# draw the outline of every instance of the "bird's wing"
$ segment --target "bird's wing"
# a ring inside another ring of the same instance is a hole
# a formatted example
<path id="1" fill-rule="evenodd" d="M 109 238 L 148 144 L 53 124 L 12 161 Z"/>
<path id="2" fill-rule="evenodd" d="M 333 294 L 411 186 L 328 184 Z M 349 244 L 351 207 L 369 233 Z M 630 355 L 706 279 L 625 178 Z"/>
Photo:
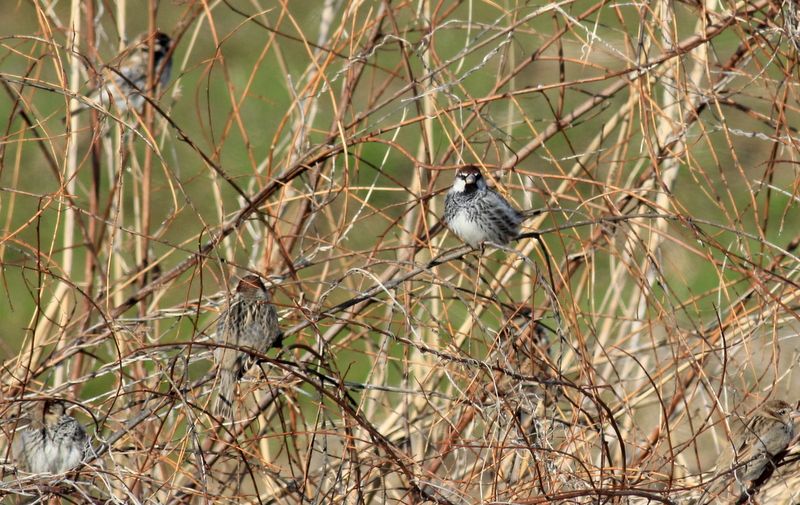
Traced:
<path id="1" fill-rule="evenodd" d="M 519 225 L 522 217 L 520 213 L 512 206 L 500 195 L 493 191 L 488 191 L 486 195 L 487 205 L 489 212 L 490 218 L 494 224 L 501 228 L 504 234 L 512 236 L 517 234 Z"/>
<path id="2" fill-rule="evenodd" d="M 730 444 L 731 450 L 731 455 L 730 462 L 737 461 L 740 463 L 744 462 L 752 458 L 754 454 L 754 448 L 758 443 L 758 439 L 753 428 L 753 421 L 752 419 L 747 423 L 737 423 L 732 431 L 732 440 L 736 443 Z"/>
<path id="3" fill-rule="evenodd" d="M 454 197 L 452 193 L 448 192 L 445 198 L 445 210 L 444 215 L 442 219 L 446 224 L 453 215 L 450 215 L 450 210 L 454 204 Z"/>

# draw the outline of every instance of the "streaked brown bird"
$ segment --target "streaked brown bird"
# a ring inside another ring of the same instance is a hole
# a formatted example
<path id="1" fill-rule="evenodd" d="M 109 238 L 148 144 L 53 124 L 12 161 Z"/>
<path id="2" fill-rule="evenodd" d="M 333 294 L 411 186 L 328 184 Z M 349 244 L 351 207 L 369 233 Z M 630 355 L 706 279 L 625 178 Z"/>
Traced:
<path id="1" fill-rule="evenodd" d="M 248 347 L 262 354 L 266 352 L 272 347 L 281 347 L 283 334 L 280 329 L 276 311 L 270 302 L 270 297 L 261 277 L 251 274 L 244 277 L 239 281 L 225 311 L 219 319 L 216 334 L 216 342 L 227 346 Z M 233 400 L 236 383 L 255 362 L 248 353 L 224 347 L 219 347 L 213 352 L 218 367 L 219 381 L 219 390 L 214 410 L 215 414 L 224 419 L 231 419 Z"/>
<path id="2" fill-rule="evenodd" d="M 757 480 L 773 465 L 777 463 L 776 458 L 788 448 L 796 433 L 795 420 L 800 413 L 783 400 L 768 400 L 746 422 L 737 424 L 732 431 L 731 439 L 720 458 L 717 473 L 729 472 L 710 489 L 710 493 L 720 499 L 737 499 L 747 488 L 747 483 Z"/>
<path id="3" fill-rule="evenodd" d="M 136 42 L 103 67 L 101 87 L 89 96 L 96 103 L 107 110 L 112 103 L 115 108 L 112 112 L 123 113 L 132 109 L 141 111 L 145 100 L 142 94 L 151 94 L 155 89 L 147 90 L 147 79 L 149 70 L 150 52 L 151 43 L 153 50 L 153 86 L 164 88 L 170 80 L 172 63 L 170 51 L 172 44 L 171 38 L 163 32 L 157 32 L 151 37 L 146 33 L 138 37 Z M 79 112 L 89 107 L 81 104 L 73 113 Z"/>
<path id="4" fill-rule="evenodd" d="M 72 469 L 78 466 L 84 458 L 89 446 L 88 440 L 84 427 L 74 418 L 66 414 L 66 404 L 60 400 L 46 400 L 35 414 L 29 426 L 18 437 L 13 444 L 12 451 L 15 460 L 22 469 L 32 473 L 61 473 Z"/>

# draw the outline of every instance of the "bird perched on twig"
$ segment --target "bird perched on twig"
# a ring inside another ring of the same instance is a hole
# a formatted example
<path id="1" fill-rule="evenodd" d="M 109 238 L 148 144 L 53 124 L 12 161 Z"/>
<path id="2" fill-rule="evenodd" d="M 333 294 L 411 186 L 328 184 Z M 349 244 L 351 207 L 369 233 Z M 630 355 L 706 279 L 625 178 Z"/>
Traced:
<path id="1" fill-rule="evenodd" d="M 146 34 L 141 35 L 134 44 L 124 51 L 109 63 L 104 66 L 101 86 L 89 98 L 107 110 L 112 102 L 119 113 L 123 113 L 131 109 L 141 111 L 145 100 L 142 95 L 154 91 L 157 86 L 165 87 L 170 79 L 172 63 L 170 51 L 172 44 L 171 38 L 166 34 L 159 31 L 151 37 Z M 152 44 L 153 54 L 153 89 L 147 90 L 147 80 L 150 67 L 150 48 Z M 80 105 L 73 113 L 88 109 L 88 105 Z"/>
<path id="2" fill-rule="evenodd" d="M 77 467 L 83 459 L 88 449 L 88 440 L 84 427 L 74 418 L 66 414 L 66 403 L 60 400 L 48 400 L 42 403 L 41 411 L 37 412 L 29 427 L 18 436 L 13 445 L 12 452 L 15 460 L 23 469 L 32 473 L 61 473 Z"/>
<path id="3" fill-rule="evenodd" d="M 466 166 L 457 170 L 454 183 L 447 194 L 445 202 L 444 220 L 451 231 L 466 243 L 475 248 L 485 243 L 504 245 L 517 236 L 524 216 L 496 191 L 487 185 L 478 167 L 474 166 Z"/>
<path id="4" fill-rule="evenodd" d="M 775 459 L 786 450 L 796 433 L 794 421 L 800 413 L 783 400 L 769 400 L 744 423 L 737 425 L 732 431 L 731 439 L 721 457 L 718 472 L 733 471 L 730 477 L 720 479 L 709 491 L 712 495 L 722 498 L 736 499 L 747 489 L 745 484 L 758 479 L 776 463 Z"/>
<path id="5" fill-rule="evenodd" d="M 781 2 L 781 7 L 784 23 L 784 32 L 797 51 L 800 51 L 800 10 L 797 4 L 797 0 L 789 0 Z"/>
<path id="6" fill-rule="evenodd" d="M 264 353 L 272 347 L 281 347 L 283 334 L 280 329 L 275 308 L 271 305 L 269 295 L 263 282 L 259 276 L 250 274 L 244 277 L 239 281 L 225 311 L 221 316 L 217 325 L 216 338 L 217 343 L 229 346 L 249 347 L 260 353 Z M 235 385 L 255 361 L 245 352 L 225 347 L 218 347 L 214 352 L 219 374 L 219 391 L 214 410 L 217 415 L 223 418 L 231 418 L 232 408 Z"/>

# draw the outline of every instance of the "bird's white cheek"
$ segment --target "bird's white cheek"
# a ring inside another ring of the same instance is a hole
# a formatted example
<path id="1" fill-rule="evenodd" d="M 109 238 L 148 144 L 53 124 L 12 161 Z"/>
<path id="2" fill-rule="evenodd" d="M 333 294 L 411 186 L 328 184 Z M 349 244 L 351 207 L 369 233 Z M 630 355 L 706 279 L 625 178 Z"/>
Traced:
<path id="1" fill-rule="evenodd" d="M 452 186 L 451 187 L 451 191 L 454 192 L 464 192 L 466 185 L 465 181 L 464 180 L 460 178 L 456 178 Z"/>

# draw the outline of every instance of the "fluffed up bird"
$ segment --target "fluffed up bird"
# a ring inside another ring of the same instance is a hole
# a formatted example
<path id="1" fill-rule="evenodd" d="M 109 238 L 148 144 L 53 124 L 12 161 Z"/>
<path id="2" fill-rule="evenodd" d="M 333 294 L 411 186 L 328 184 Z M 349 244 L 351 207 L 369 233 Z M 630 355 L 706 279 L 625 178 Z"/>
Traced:
<path id="1" fill-rule="evenodd" d="M 458 169 L 454 182 L 447 194 L 445 202 L 444 220 L 451 231 L 469 245 L 476 248 L 485 243 L 504 245 L 518 235 L 524 216 L 496 191 L 487 185 L 478 167 L 474 166 L 467 166 Z"/>
<path id="2" fill-rule="evenodd" d="M 769 400 L 763 405 L 744 423 L 736 425 L 732 432 L 731 439 L 721 457 L 717 472 L 729 472 L 709 490 L 714 499 L 736 499 L 746 488 L 746 484 L 760 478 L 773 465 L 777 463 L 775 459 L 787 449 L 796 432 L 794 420 L 800 416 L 800 411 L 794 409 L 784 400 Z"/>
<path id="3" fill-rule="evenodd" d="M 239 281 L 225 311 L 217 323 L 216 338 L 217 343 L 229 346 L 249 347 L 260 353 L 264 353 L 272 347 L 281 347 L 283 334 L 280 329 L 275 308 L 271 305 L 269 294 L 261 278 L 251 274 L 244 277 Z M 219 381 L 218 396 L 214 407 L 215 414 L 224 419 L 231 419 L 232 409 L 235 386 L 238 381 L 255 362 L 246 352 L 218 346 L 213 353 L 218 367 Z"/>
<path id="4" fill-rule="evenodd" d="M 84 427 L 74 418 L 66 414 L 66 403 L 60 400 L 48 400 L 43 402 L 41 407 L 35 414 L 29 426 L 18 437 L 13 444 L 12 451 L 15 460 L 22 469 L 32 473 L 50 473 L 55 474 L 65 472 L 78 466 L 84 458 L 89 445 L 88 440 Z"/>
<path id="5" fill-rule="evenodd" d="M 101 86 L 89 98 L 96 103 L 106 109 L 113 103 L 117 113 L 123 113 L 131 109 L 141 111 L 145 100 L 142 94 L 149 94 L 160 85 L 163 89 L 170 80 L 172 63 L 170 51 L 172 44 L 171 38 L 167 34 L 158 31 L 151 38 L 148 33 L 138 37 L 137 41 L 110 62 L 103 67 Z M 149 69 L 150 47 L 152 43 L 153 51 L 153 89 L 146 90 Z M 73 113 L 79 112 L 89 107 L 81 104 Z"/>

